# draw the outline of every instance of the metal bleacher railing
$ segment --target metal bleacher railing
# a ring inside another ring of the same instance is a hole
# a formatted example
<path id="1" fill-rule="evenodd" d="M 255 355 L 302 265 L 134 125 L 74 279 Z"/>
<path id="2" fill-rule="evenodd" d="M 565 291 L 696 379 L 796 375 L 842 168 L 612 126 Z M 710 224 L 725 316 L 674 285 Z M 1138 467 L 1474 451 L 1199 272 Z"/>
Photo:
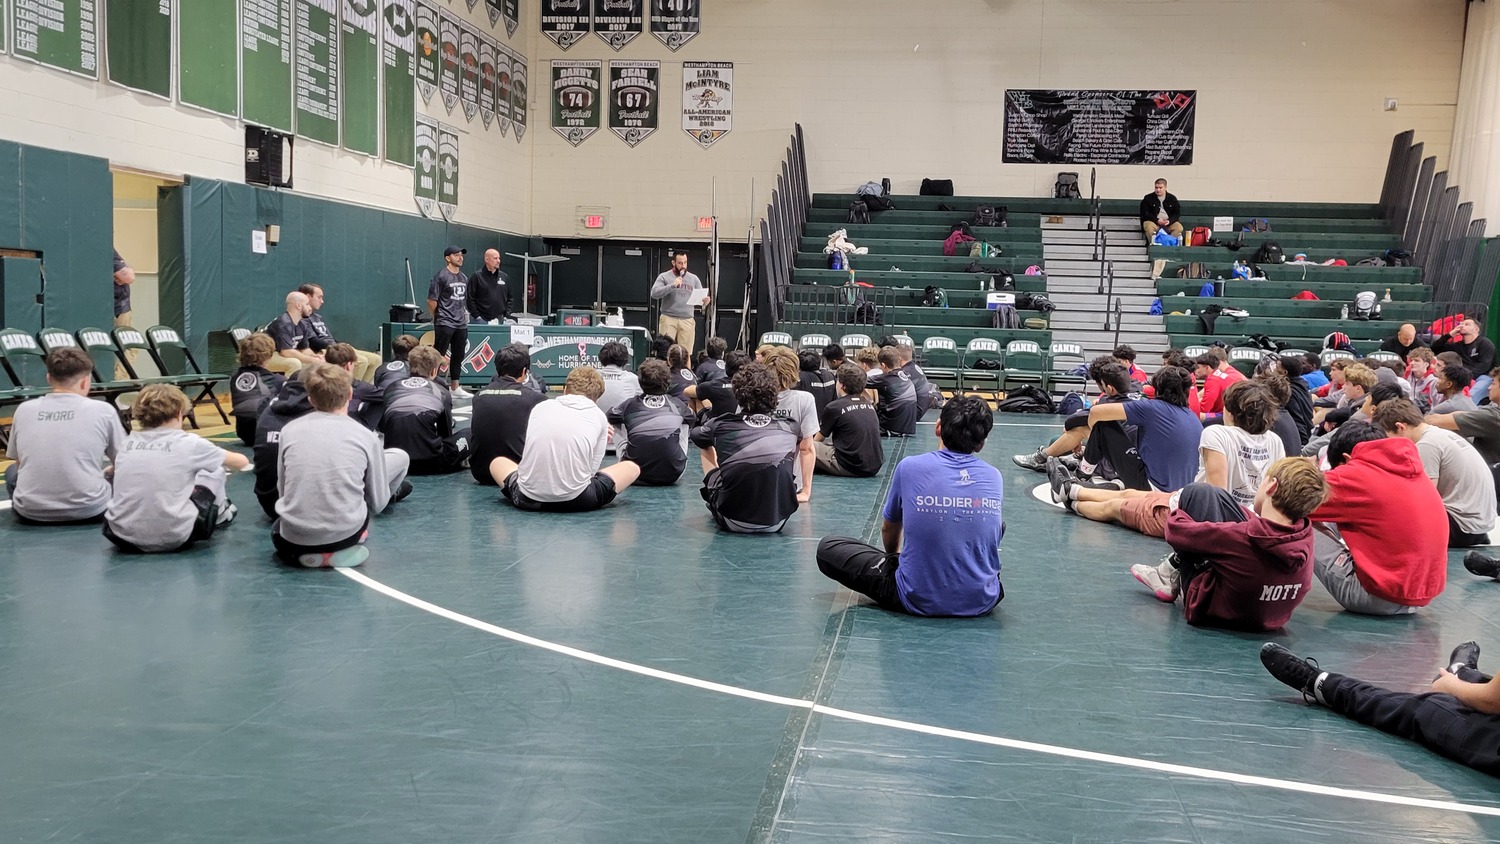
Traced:
<path id="1" fill-rule="evenodd" d="M 758 336 L 784 318 L 800 236 L 807 219 L 811 201 L 806 166 L 805 144 L 802 127 L 797 123 L 786 149 L 765 216 L 760 223 L 760 240 L 756 250 L 757 325 L 747 336 Z"/>

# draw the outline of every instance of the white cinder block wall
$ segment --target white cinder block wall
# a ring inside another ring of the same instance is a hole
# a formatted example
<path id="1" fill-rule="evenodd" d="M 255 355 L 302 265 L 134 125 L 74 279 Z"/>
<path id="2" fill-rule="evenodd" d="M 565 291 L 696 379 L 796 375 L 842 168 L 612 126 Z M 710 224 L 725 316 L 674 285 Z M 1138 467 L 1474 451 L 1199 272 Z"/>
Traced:
<path id="1" fill-rule="evenodd" d="M 105 158 L 114 165 L 173 176 L 193 176 L 243 182 L 243 130 L 237 121 L 147 96 L 102 81 L 96 82 L 0 54 L 0 139 Z M 480 117 L 467 122 L 460 106 L 446 114 L 438 93 L 429 104 L 416 97 L 417 110 L 460 130 L 459 222 L 519 233 L 530 232 L 531 130 L 520 143 L 494 129 L 485 129 Z M 412 170 L 348 151 L 299 139 L 296 145 L 294 183 L 297 193 L 416 214 Z M 446 10 L 466 18 L 499 40 L 529 55 L 537 14 L 528 8 L 530 29 L 518 29 L 513 40 L 506 40 L 503 27 L 490 28 L 482 3 L 469 12 L 465 3 L 449 4 Z M 232 0 L 192 0 L 196 2 L 228 2 Z"/>
<path id="2" fill-rule="evenodd" d="M 1001 164 L 1003 93 L 1006 88 L 1179 88 L 1199 91 L 1194 165 L 1183 168 L 1100 167 L 1101 193 L 1109 197 L 1139 197 L 1157 176 L 1166 176 L 1179 197 L 1292 201 L 1376 201 L 1392 136 L 1410 127 L 1445 164 L 1452 131 L 1463 41 L 1464 0 L 950 0 L 940 3 L 899 0 L 704 0 L 703 33 L 676 54 L 638 39 L 621 57 L 663 59 L 663 130 L 633 150 L 604 130 L 576 149 L 547 127 L 548 58 L 611 58 L 612 50 L 592 36 L 565 53 L 542 39 L 533 71 L 535 226 L 546 235 L 574 235 L 575 205 L 610 206 L 612 237 L 692 237 L 692 221 L 709 207 L 712 179 L 718 178 L 721 229 L 737 240 L 750 222 L 749 180 L 756 179 L 755 213 L 763 213 L 775 168 L 792 124 L 800 121 L 807 133 L 813 190 L 849 190 L 867 180 L 890 176 L 897 192 L 915 193 L 923 176 L 953 178 L 960 194 L 1049 195 L 1057 170 L 1089 171 L 1087 166 Z M 705 152 L 681 130 L 678 91 L 684 61 L 735 61 L 735 131 Z M 1383 112 L 1384 97 L 1398 98 L 1398 112 Z"/>
<path id="3" fill-rule="evenodd" d="M 942 4 L 892 0 L 704 0 L 704 32 L 675 55 L 645 34 L 618 55 L 592 35 L 564 54 L 538 34 L 538 3 L 523 0 L 522 26 L 508 43 L 530 57 L 530 127 L 523 143 L 445 112 L 436 98 L 418 109 L 462 130 L 460 221 L 523 233 L 574 235 L 577 205 L 608 206 L 612 238 L 695 239 L 694 218 L 709 212 L 715 178 L 724 235 L 737 240 L 766 203 L 782 149 L 795 121 L 806 127 L 814 190 L 848 190 L 868 179 L 891 176 L 898 192 L 915 192 L 922 176 L 953 178 L 962 194 L 1046 195 L 1058 170 L 1089 168 L 1000 164 L 1003 92 L 1007 88 L 1191 88 L 1199 91 L 1195 164 L 1181 168 L 1101 167 L 1101 194 L 1112 197 L 1138 197 L 1161 174 L 1183 198 L 1355 201 L 1376 200 L 1391 136 L 1411 127 L 1446 167 L 1462 58 L 1464 0 L 951 0 Z M 242 179 L 241 129 L 235 122 L 0 56 L 0 138 L 105 157 L 120 165 L 167 174 Z M 633 150 L 604 129 L 576 150 L 549 128 L 549 58 L 662 59 L 662 130 Z M 412 210 L 411 171 L 304 141 L 297 150 L 297 192 L 403 211 Z M 680 129 L 681 63 L 687 59 L 736 62 L 735 131 L 705 152 Z M 1384 97 L 1398 98 L 1398 112 L 1381 111 Z M 446 8 L 468 15 L 464 2 Z"/>

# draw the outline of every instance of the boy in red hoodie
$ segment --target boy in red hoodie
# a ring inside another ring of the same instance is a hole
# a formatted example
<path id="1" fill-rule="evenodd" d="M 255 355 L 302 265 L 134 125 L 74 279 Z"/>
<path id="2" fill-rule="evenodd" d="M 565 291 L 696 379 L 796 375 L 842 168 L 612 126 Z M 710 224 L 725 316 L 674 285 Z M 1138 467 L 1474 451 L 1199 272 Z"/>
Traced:
<path id="1" fill-rule="evenodd" d="M 1228 491 L 1200 482 L 1184 487 L 1166 525 L 1166 540 L 1173 550 L 1158 566 L 1134 565 L 1130 573 L 1150 588 L 1158 599 L 1170 603 L 1183 593 L 1185 618 L 1191 625 L 1250 630 L 1274 630 L 1283 627 L 1311 588 L 1314 540 L 1312 526 L 1306 517 L 1325 501 L 1329 491 L 1322 472 L 1307 458 L 1281 458 L 1266 471 L 1250 511 L 1242 507 Z"/>
<path id="2" fill-rule="evenodd" d="M 1446 585 L 1448 522 L 1442 499 L 1425 473 L 1416 445 L 1404 438 L 1387 438 L 1370 423 L 1350 421 L 1338 429 L 1329 443 L 1328 501 L 1309 516 L 1315 522 L 1333 523 L 1317 526 L 1313 572 L 1343 608 L 1368 615 L 1405 615 L 1430 602 Z"/>

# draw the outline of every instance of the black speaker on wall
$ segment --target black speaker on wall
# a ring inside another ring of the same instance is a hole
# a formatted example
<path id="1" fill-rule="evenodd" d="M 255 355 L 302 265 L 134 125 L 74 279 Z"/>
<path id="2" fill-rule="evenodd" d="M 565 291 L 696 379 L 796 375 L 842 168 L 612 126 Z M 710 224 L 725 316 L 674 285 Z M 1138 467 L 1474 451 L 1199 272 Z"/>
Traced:
<path id="1" fill-rule="evenodd" d="M 245 180 L 247 184 L 274 187 L 293 188 L 293 137 L 287 134 L 260 127 L 245 125 Z"/>

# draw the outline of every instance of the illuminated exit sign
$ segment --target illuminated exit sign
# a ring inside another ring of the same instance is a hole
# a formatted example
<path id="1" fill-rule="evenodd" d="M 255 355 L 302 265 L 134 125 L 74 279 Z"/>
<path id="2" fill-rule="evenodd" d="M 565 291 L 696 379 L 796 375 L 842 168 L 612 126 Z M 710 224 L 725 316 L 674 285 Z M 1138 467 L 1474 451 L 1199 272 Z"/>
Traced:
<path id="1" fill-rule="evenodd" d="M 576 234 L 594 236 L 604 235 L 608 233 L 609 217 L 610 208 L 606 207 L 577 206 L 575 218 Z"/>
<path id="2" fill-rule="evenodd" d="M 696 230 L 699 232 L 711 232 L 713 229 L 714 218 L 711 216 L 700 216 L 696 218 Z"/>
<path id="3" fill-rule="evenodd" d="M 601 215 L 586 215 L 583 219 L 585 229 L 602 229 L 605 225 L 605 218 Z"/>

